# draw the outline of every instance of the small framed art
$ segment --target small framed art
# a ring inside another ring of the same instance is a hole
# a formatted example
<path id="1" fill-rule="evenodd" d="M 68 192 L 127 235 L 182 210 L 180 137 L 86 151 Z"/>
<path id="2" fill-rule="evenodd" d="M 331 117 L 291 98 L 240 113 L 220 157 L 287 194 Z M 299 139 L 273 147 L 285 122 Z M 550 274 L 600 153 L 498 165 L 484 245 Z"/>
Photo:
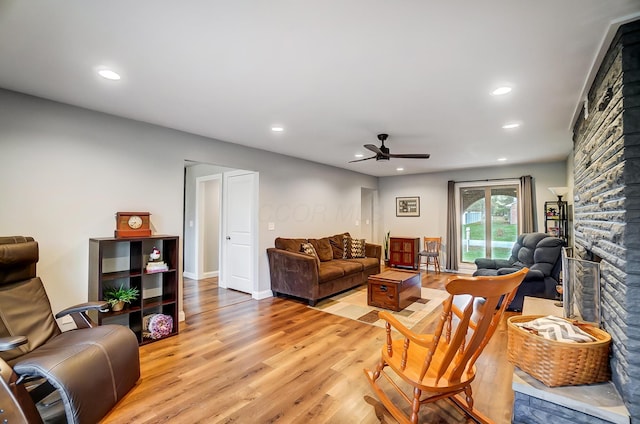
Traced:
<path id="1" fill-rule="evenodd" d="M 396 197 L 396 217 L 420 217 L 420 198 L 416 196 L 417 197 Z"/>

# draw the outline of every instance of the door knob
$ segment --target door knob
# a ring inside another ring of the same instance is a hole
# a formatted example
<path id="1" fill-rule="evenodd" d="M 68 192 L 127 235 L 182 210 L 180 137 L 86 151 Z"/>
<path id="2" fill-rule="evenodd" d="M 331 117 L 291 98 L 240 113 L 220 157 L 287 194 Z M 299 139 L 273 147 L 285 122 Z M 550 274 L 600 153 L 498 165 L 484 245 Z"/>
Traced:
<path id="1" fill-rule="evenodd" d="M 226 239 L 229 240 L 232 238 L 230 236 L 226 236 Z"/>

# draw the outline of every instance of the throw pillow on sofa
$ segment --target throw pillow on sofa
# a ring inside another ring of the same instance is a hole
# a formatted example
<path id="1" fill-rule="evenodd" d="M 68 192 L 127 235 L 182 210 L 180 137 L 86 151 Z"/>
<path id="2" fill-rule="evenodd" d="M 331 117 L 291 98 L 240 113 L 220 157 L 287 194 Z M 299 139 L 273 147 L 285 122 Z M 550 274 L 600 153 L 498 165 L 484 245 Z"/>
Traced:
<path id="1" fill-rule="evenodd" d="M 314 257 L 316 261 L 318 267 L 320 267 L 320 260 L 314 247 L 311 243 L 302 243 L 300 249 L 301 252 L 303 253 Z"/>
<path id="2" fill-rule="evenodd" d="M 339 234 L 329 237 L 329 239 L 333 252 L 333 259 L 343 259 L 344 253 L 344 237 L 350 237 L 350 233 L 346 232 L 345 233 Z"/>
<path id="3" fill-rule="evenodd" d="M 346 237 L 343 239 L 344 249 L 343 259 L 361 258 L 365 258 L 365 239 L 354 239 L 350 237 Z"/>
<path id="4" fill-rule="evenodd" d="M 324 262 L 329 261 L 333 259 L 333 251 L 330 243 L 328 238 L 324 238 L 320 239 L 309 239 L 309 243 L 311 243 L 316 251 L 320 261 Z"/>
<path id="5" fill-rule="evenodd" d="M 285 238 L 277 237 L 275 240 L 275 246 L 276 248 L 296 253 L 300 252 L 300 247 L 302 243 L 307 243 L 308 241 L 307 239 L 297 238 Z"/>

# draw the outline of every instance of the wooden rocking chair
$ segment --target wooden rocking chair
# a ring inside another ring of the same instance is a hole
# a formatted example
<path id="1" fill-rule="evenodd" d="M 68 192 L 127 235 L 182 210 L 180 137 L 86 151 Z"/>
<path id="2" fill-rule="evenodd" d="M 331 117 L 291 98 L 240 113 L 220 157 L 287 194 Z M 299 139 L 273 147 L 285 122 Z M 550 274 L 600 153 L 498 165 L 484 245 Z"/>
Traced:
<path id="1" fill-rule="evenodd" d="M 475 377 L 475 363 L 495 331 L 506 308 L 513 298 L 528 269 L 524 268 L 518 272 L 506 275 L 486 277 L 473 277 L 455 276 L 450 278 L 446 284 L 446 289 L 451 295 L 443 303 L 443 312 L 434 334 L 417 334 L 408 329 L 388 312 L 379 312 L 380 318 L 386 320 L 386 344 L 382 347 L 381 358 L 374 371 L 364 370 L 372 388 L 391 414 L 401 423 L 418 423 L 418 412 L 421 405 L 446 398 L 450 399 L 476 421 L 482 423 L 493 423 L 473 407 L 471 383 Z M 379 377 L 383 375 L 390 384 L 411 407 L 411 415 L 407 416 L 400 407 L 395 405 L 379 385 Z M 388 366 L 412 388 L 412 397 L 408 396 L 384 370 Z M 392 341 L 391 326 L 405 337 Z M 498 309 L 498 304 L 504 295 L 504 300 Z M 463 391 L 466 397 L 460 396 Z"/>

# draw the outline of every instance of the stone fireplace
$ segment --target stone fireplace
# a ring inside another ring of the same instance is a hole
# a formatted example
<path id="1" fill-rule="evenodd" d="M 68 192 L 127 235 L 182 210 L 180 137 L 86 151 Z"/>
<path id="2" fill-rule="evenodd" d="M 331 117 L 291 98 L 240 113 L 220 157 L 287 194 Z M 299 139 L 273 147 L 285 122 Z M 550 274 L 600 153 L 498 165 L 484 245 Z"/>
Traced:
<path id="1" fill-rule="evenodd" d="M 620 27 L 605 56 L 589 92 L 587 105 L 577 120 L 573 129 L 574 151 L 574 257 L 591 260 L 595 257 L 600 258 L 602 284 L 601 295 L 603 328 L 612 335 L 612 379 L 630 412 L 632 423 L 640 423 L 640 31 L 640 20 Z"/>

